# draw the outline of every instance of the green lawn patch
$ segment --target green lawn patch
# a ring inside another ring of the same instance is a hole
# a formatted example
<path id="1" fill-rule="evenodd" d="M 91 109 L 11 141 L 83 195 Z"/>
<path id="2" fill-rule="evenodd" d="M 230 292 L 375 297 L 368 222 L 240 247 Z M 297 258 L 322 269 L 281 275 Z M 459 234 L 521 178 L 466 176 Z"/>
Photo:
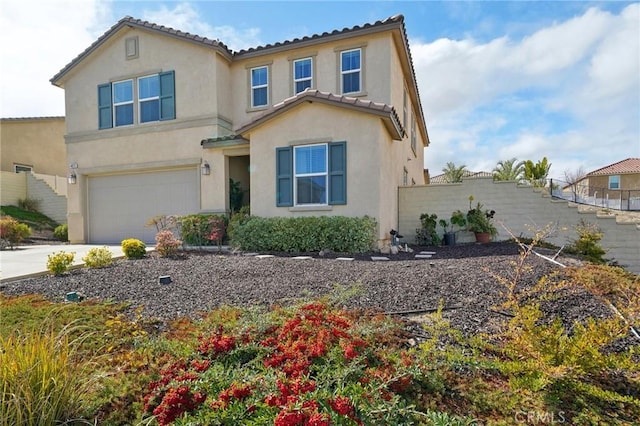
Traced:
<path id="1" fill-rule="evenodd" d="M 21 209 L 15 206 L 0 206 L 0 213 L 3 215 L 9 216 L 20 222 L 26 224 L 32 228 L 38 230 L 53 230 L 58 224 L 57 222 L 45 215 L 39 212 L 29 211 Z"/>

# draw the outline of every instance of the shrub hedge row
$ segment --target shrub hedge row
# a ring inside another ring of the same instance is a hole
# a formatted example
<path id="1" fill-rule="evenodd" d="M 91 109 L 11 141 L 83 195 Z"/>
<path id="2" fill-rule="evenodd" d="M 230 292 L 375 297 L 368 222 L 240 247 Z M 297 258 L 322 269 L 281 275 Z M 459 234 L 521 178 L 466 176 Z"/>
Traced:
<path id="1" fill-rule="evenodd" d="M 367 216 L 359 218 L 336 216 L 298 217 L 289 218 L 279 217 L 267 218 L 252 216 L 238 226 L 234 226 L 231 244 L 245 251 L 313 252 L 323 250 L 330 250 L 343 253 L 352 253 L 365 252 L 371 250 L 376 240 L 376 220 Z"/>
<path id="2" fill-rule="evenodd" d="M 228 221 L 227 215 L 205 214 L 193 214 L 191 215 L 183 216 L 179 218 L 180 236 L 185 244 L 197 246 L 214 245 L 218 242 L 210 239 L 214 230 L 215 225 L 221 222 L 225 228 Z"/>

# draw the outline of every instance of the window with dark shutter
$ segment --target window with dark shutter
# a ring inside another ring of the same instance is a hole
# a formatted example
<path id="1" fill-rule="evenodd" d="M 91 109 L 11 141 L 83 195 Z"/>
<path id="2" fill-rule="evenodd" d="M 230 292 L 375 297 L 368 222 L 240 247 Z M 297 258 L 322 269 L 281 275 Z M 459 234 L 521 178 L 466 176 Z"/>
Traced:
<path id="1" fill-rule="evenodd" d="M 347 203 L 347 182 L 346 169 L 347 165 L 346 160 L 346 141 L 329 143 L 329 204 L 334 205 L 342 205 Z"/>
<path id="2" fill-rule="evenodd" d="M 292 147 L 283 147 L 281 148 L 276 148 L 276 205 L 279 207 L 293 206 L 293 174 Z"/>
<path id="3" fill-rule="evenodd" d="M 98 86 L 98 100 L 99 122 L 99 129 L 104 129 L 113 127 L 112 120 L 112 110 L 111 83 L 107 83 Z"/>

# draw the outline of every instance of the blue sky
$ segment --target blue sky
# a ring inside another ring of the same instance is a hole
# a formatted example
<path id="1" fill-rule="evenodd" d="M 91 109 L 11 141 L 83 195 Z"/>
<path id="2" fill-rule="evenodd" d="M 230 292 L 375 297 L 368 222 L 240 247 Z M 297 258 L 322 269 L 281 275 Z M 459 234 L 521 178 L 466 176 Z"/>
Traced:
<path id="1" fill-rule="evenodd" d="M 580 168 L 590 171 L 629 157 L 640 157 L 640 2 L 540 1 L 536 2 L 336 1 L 235 1 L 128 1 L 74 0 L 64 1 L 0 0 L 0 38 L 1 56 L 0 117 L 64 115 L 64 91 L 50 85 L 49 79 L 125 14 L 210 38 L 218 38 L 234 50 L 360 25 L 403 13 L 426 121 L 432 144 L 425 152 L 425 164 L 432 176 L 439 174 L 448 161 L 475 171 L 491 171 L 498 161 L 512 158 L 538 160 L 546 156 L 552 164 L 551 177 L 559 178 Z"/>

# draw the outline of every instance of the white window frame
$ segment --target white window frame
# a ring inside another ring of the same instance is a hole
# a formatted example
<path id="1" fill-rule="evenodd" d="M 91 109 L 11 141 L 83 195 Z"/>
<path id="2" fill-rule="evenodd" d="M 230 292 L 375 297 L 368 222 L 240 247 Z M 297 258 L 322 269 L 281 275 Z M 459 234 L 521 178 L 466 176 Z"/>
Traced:
<path id="1" fill-rule="evenodd" d="M 402 185 L 404 186 L 408 186 L 408 181 L 409 183 L 408 176 L 408 171 L 406 167 L 404 167 L 403 170 L 403 174 Z"/>
<path id="2" fill-rule="evenodd" d="M 136 84 L 134 96 L 134 101 L 137 101 L 138 109 L 137 107 L 138 115 L 138 124 L 152 123 L 160 121 L 160 76 L 157 72 L 156 74 L 152 74 L 138 77 L 136 80 Z M 140 80 L 152 77 L 156 77 L 158 80 L 158 94 L 159 95 L 147 98 L 142 98 L 140 92 Z M 142 122 L 142 113 L 141 108 L 143 102 L 151 101 L 156 100 L 158 101 L 158 119 Z"/>
<path id="3" fill-rule="evenodd" d="M 293 75 L 293 93 L 294 95 L 299 93 L 296 86 L 300 82 L 309 81 L 310 83 L 309 88 L 313 88 L 313 69 L 314 65 L 312 57 L 307 57 L 303 58 L 297 59 L 291 62 L 293 67 L 292 71 Z M 310 76 L 308 77 L 296 78 L 296 63 L 300 62 L 303 61 L 310 61 Z"/>
<path id="4" fill-rule="evenodd" d="M 249 72 L 250 92 L 250 99 L 251 105 L 249 106 L 253 109 L 263 108 L 268 107 L 269 103 L 269 68 L 266 64 L 262 66 L 259 66 L 250 68 Z M 253 70 L 263 69 L 263 67 L 266 71 L 266 84 L 257 85 L 253 85 Z M 255 105 L 254 93 L 254 89 L 260 89 L 265 87 L 266 91 L 266 104 Z"/>
<path id="5" fill-rule="evenodd" d="M 319 144 L 316 144 L 293 146 L 293 174 L 294 184 L 293 186 L 294 206 L 327 206 L 329 199 L 328 176 L 329 158 L 328 160 L 329 147 L 327 143 L 323 143 Z M 325 173 L 297 173 L 296 164 L 296 158 L 298 149 L 310 148 L 316 146 L 323 146 L 325 149 Z M 298 203 L 298 178 L 311 177 L 316 177 L 319 176 L 324 176 L 325 182 L 325 203 Z"/>
<path id="6" fill-rule="evenodd" d="M 360 93 L 363 91 L 362 82 L 362 70 L 363 52 L 362 48 L 354 48 L 340 51 L 340 80 L 341 94 L 347 94 Z M 353 52 L 358 50 L 359 54 L 359 68 L 346 71 L 343 70 L 343 55 L 346 53 Z M 359 90 L 351 92 L 345 92 L 344 87 L 344 75 L 349 74 L 353 74 L 358 72 L 359 85 Z"/>
<path id="7" fill-rule="evenodd" d="M 620 188 L 621 178 L 620 180 L 620 175 L 610 175 L 608 179 L 608 189 L 613 190 L 619 190 Z M 613 187 L 613 183 L 617 184 L 615 185 L 617 186 Z M 611 179 L 614 178 L 616 179 Z M 613 182 L 614 181 L 615 181 L 617 182 Z"/>
<path id="8" fill-rule="evenodd" d="M 126 79 L 124 80 L 116 81 L 111 84 L 112 88 L 112 104 L 113 126 L 114 128 L 119 127 L 126 127 L 131 126 L 136 124 L 135 107 L 132 107 L 132 113 L 133 115 L 131 124 L 119 125 L 117 124 L 116 115 L 116 110 L 118 106 L 130 105 L 134 106 L 136 98 L 136 88 L 135 79 Z M 115 102 L 116 85 L 130 81 L 132 88 L 132 97 L 131 101 L 119 102 Z"/>

